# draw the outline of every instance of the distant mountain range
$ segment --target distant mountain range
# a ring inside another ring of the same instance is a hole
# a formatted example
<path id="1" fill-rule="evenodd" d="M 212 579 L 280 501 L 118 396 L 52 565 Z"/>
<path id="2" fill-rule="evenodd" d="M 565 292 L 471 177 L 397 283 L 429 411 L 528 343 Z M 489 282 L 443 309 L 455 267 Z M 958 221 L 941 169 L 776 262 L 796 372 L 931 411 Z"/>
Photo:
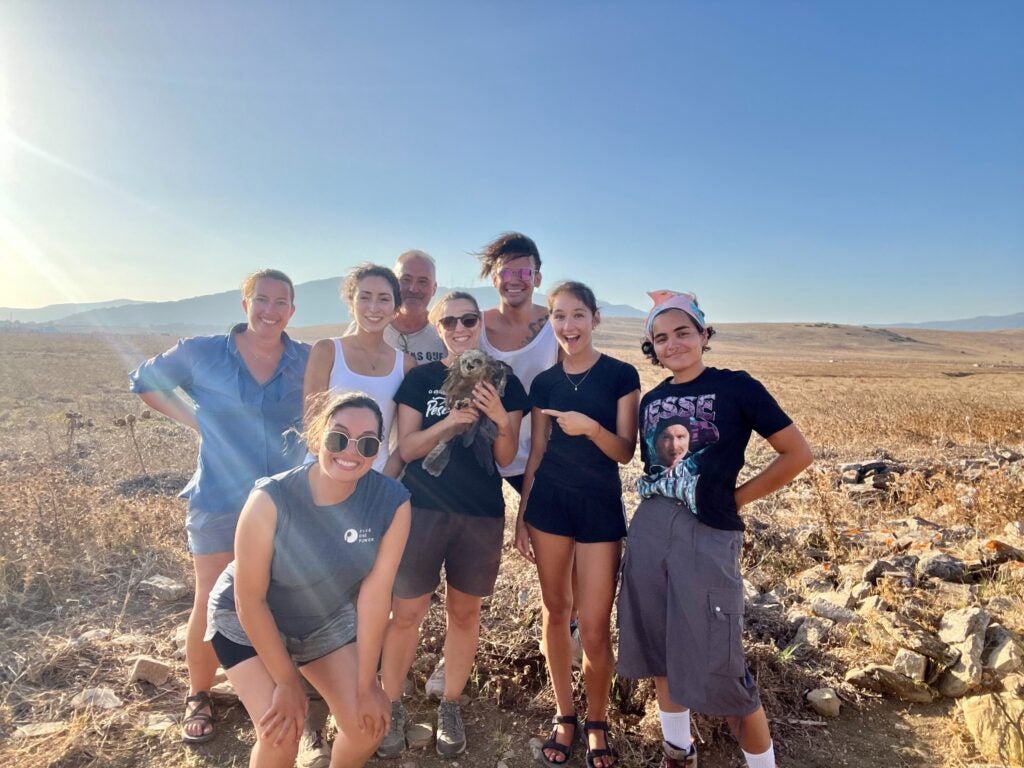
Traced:
<path id="1" fill-rule="evenodd" d="M 222 332 L 232 325 L 244 321 L 238 289 L 213 294 L 166 302 L 134 302 L 127 300 L 89 304 L 62 304 L 28 310 L 24 309 L 0 308 L 0 320 L 28 324 L 40 330 L 145 330 L 172 333 L 193 334 Z M 340 277 L 335 277 L 296 284 L 296 313 L 290 324 L 300 326 L 346 323 L 350 320 L 348 309 L 339 297 Z M 461 288 L 474 296 L 482 307 L 496 306 L 498 302 L 497 293 L 491 285 L 472 288 Z M 645 317 L 646 312 L 627 305 L 608 304 L 600 307 L 605 317 Z M 437 295 L 441 296 L 450 289 L 439 286 Z M 543 296 L 537 296 L 536 301 L 543 301 Z"/>
<path id="2" fill-rule="evenodd" d="M 233 290 L 168 302 L 142 302 L 125 299 L 105 302 L 57 304 L 32 309 L 0 308 L 0 327 L 21 324 L 36 330 L 71 331 L 96 330 L 119 331 L 145 331 L 181 334 L 185 335 L 222 332 L 232 325 L 243 320 L 238 290 Z M 348 309 L 339 297 L 340 276 L 296 284 L 296 313 L 291 322 L 294 327 L 349 323 Z M 965 319 L 909 323 L 871 324 L 876 328 L 913 328 L 960 331 L 998 331 L 1024 328 L 1024 312 L 1001 316 L 984 316 Z M 644 318 L 647 312 L 625 304 L 602 304 L 601 311 L 605 318 Z M 471 288 L 461 288 L 474 296 L 483 308 L 498 304 L 496 291 L 490 285 Z M 452 289 L 439 286 L 438 297 Z M 544 302 L 543 295 L 537 294 L 536 301 Z"/>
<path id="3" fill-rule="evenodd" d="M 111 301 L 86 303 L 68 303 L 48 305 L 43 307 L 30 309 L 0 307 L 0 321 L 9 321 L 27 323 L 43 323 L 55 321 L 78 313 L 142 303 L 132 300 L 120 299 Z"/>
<path id="4" fill-rule="evenodd" d="M 1018 329 L 1024 328 L 1024 312 L 1000 316 L 980 316 L 966 319 L 924 322 L 920 323 L 905 323 L 889 324 L 883 327 L 914 328 L 941 330 L 966 331 L 992 331 Z"/>

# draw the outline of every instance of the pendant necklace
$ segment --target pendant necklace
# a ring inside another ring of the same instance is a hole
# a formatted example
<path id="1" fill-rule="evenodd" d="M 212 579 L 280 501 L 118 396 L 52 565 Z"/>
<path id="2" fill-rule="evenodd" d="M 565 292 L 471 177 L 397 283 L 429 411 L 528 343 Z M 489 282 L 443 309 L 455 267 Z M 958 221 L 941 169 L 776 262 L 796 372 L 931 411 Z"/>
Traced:
<path id="1" fill-rule="evenodd" d="M 565 369 L 563 363 L 563 374 L 572 387 L 574 392 L 578 390 L 592 371 L 596 365 L 596 359 L 594 364 L 584 372 L 578 382 L 574 381 L 573 380 Z"/>
<path id="2" fill-rule="evenodd" d="M 379 350 L 371 354 L 364 346 L 360 345 L 357 347 L 362 351 L 371 370 L 375 372 L 377 368 L 377 364 L 380 360 L 382 355 L 385 350 Z"/>

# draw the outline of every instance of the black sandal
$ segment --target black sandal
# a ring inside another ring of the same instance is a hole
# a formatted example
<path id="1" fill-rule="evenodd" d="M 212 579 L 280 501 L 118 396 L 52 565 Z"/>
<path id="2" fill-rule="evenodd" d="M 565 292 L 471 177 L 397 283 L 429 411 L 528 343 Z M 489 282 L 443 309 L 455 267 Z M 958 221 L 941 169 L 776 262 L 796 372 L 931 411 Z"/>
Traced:
<path id="1" fill-rule="evenodd" d="M 201 691 L 185 698 L 185 711 L 181 726 L 181 741 L 186 744 L 200 744 L 208 742 L 215 737 L 213 710 L 213 704 L 208 691 Z M 188 733 L 186 729 L 190 723 L 202 723 L 205 732 L 206 725 L 211 726 L 209 731 L 194 735 Z M 208 708 L 208 713 L 200 711 Z"/>
<path id="2" fill-rule="evenodd" d="M 618 751 L 610 745 L 608 733 L 608 725 L 607 721 L 595 721 L 587 720 L 584 725 L 584 733 L 587 740 L 586 765 L 590 768 L 596 768 L 594 761 L 599 758 L 611 758 L 616 762 L 612 764 L 614 766 L 617 762 L 619 755 Z M 591 749 L 589 745 L 589 732 L 593 730 L 604 731 L 605 748 Z M 611 766 L 606 766 L 606 768 L 611 768 Z"/>
<path id="3" fill-rule="evenodd" d="M 579 725 L 577 716 L 574 714 L 565 716 L 556 715 L 552 721 L 553 726 L 550 737 L 541 747 L 540 757 L 544 764 L 553 768 L 566 765 L 570 760 Z M 569 745 L 564 745 L 557 741 L 557 725 L 572 725 L 574 730 Z M 563 760 L 550 760 L 543 750 L 554 750 L 563 756 Z"/>

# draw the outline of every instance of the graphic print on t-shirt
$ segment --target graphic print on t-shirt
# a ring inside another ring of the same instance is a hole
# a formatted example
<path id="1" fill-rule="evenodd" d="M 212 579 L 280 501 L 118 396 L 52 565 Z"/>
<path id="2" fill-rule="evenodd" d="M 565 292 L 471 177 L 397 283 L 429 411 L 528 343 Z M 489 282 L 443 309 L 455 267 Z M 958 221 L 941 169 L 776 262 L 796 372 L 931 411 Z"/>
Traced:
<path id="1" fill-rule="evenodd" d="M 696 491 L 700 476 L 702 457 L 708 447 L 719 441 L 719 431 L 715 424 L 715 393 L 695 396 L 668 396 L 650 401 L 641 414 L 641 434 L 650 470 L 637 481 L 638 492 L 643 498 L 660 495 L 682 501 L 692 514 L 697 514 Z"/>
<path id="2" fill-rule="evenodd" d="M 442 418 L 448 415 L 449 411 L 447 404 L 447 399 L 443 392 L 439 389 L 429 389 L 428 392 L 429 397 L 426 403 L 424 415 L 424 419 L 437 418 Z"/>

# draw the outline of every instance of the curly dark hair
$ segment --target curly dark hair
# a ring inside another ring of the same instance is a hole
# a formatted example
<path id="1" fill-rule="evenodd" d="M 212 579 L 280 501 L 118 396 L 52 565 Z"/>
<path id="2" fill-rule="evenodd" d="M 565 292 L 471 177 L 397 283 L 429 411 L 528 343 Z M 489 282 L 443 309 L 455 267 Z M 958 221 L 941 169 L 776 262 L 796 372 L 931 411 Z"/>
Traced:
<path id="1" fill-rule="evenodd" d="M 530 237 L 518 232 L 504 232 L 481 249 L 476 255 L 481 263 L 481 277 L 487 278 L 505 262 L 514 259 L 527 256 L 532 258 L 534 269 L 539 271 L 541 267 L 541 258 L 536 244 Z"/>
<path id="2" fill-rule="evenodd" d="M 395 310 L 399 309 L 402 303 L 400 283 L 392 270 L 385 266 L 364 262 L 352 268 L 346 275 L 341 285 L 340 294 L 342 299 L 351 306 L 358 291 L 358 284 L 363 278 L 373 276 L 384 278 L 390 285 L 394 298 Z"/>
<path id="3" fill-rule="evenodd" d="M 649 360 L 654 365 L 663 367 L 655 352 L 653 343 L 649 340 L 645 339 L 641 345 L 641 351 Z M 706 326 L 706 328 L 701 328 L 697 322 L 691 317 L 687 315 L 696 329 L 700 332 L 706 331 L 708 342 L 714 336 L 716 332 L 715 328 L 711 325 Z M 711 346 L 706 342 L 702 348 L 703 353 L 711 350 Z"/>

